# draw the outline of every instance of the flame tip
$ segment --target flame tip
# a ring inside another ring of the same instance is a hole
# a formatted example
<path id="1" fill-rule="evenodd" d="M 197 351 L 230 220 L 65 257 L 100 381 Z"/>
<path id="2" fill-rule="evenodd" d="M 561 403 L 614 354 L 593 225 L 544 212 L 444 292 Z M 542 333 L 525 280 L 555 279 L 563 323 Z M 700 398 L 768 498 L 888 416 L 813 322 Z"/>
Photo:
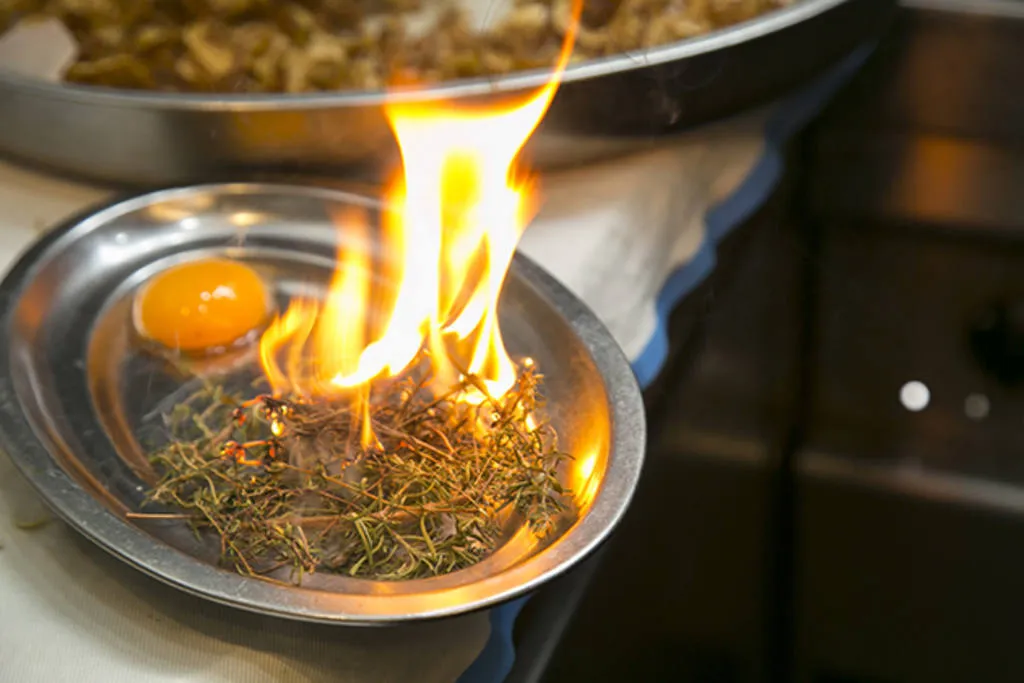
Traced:
<path id="1" fill-rule="evenodd" d="M 381 240 L 399 256 L 393 274 L 396 287 L 384 306 L 387 314 L 382 324 L 374 325 L 378 311 L 370 309 L 378 293 L 372 277 L 378 263 L 372 262 L 367 211 L 359 206 L 330 211 L 339 232 L 337 266 L 326 297 L 322 302 L 296 297 L 283 314 L 277 315 L 260 340 L 260 360 L 275 395 L 349 392 L 358 386 L 364 419 L 360 428 L 365 448 L 377 443 L 368 413 L 369 385 L 379 378 L 398 375 L 425 353 L 434 371 L 435 383 L 451 386 L 469 373 L 480 380 L 479 386 L 464 393 L 463 400 L 480 403 L 492 397 L 499 398 L 515 385 L 519 371 L 506 351 L 497 316 L 498 299 L 519 238 L 536 209 L 537 177 L 522 166 L 521 152 L 548 109 L 571 56 L 583 3 L 572 0 L 570 21 L 549 81 L 528 95 L 494 104 L 468 106 L 453 102 L 388 100 L 384 111 L 400 149 L 403 170 L 388 187 L 388 209 L 382 213 Z M 305 356 L 311 346 L 317 365 L 311 370 Z M 533 367 L 534 360 L 526 357 L 523 367 Z"/>

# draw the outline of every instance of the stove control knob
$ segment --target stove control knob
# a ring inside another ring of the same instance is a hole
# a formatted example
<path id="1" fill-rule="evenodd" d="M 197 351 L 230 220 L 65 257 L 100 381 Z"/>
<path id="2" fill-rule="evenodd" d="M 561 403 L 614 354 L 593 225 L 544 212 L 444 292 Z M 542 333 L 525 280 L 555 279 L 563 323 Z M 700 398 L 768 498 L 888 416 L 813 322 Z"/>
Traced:
<path id="1" fill-rule="evenodd" d="M 991 305 L 974 321 L 969 330 L 969 341 L 972 353 L 983 370 L 1004 385 L 1013 386 L 1024 384 L 1024 301 L 1001 302 Z"/>

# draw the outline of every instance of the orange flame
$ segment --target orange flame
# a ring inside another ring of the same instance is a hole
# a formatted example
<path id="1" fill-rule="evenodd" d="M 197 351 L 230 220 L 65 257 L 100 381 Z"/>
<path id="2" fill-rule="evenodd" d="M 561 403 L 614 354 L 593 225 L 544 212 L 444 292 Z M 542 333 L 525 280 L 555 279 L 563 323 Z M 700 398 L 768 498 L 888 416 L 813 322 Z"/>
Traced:
<path id="1" fill-rule="evenodd" d="M 299 298 L 268 328 L 261 341 L 261 363 L 276 393 L 351 393 L 353 400 L 366 402 L 367 386 L 377 377 L 395 376 L 407 367 L 426 346 L 439 382 L 466 372 L 480 378 L 491 398 L 501 398 L 514 384 L 518 373 L 505 348 L 498 322 L 497 303 L 519 239 L 533 213 L 533 186 L 517 164 L 520 152 L 550 105 L 572 50 L 583 0 L 573 0 L 573 16 L 551 78 L 544 86 L 524 97 L 484 106 L 441 102 L 389 102 L 384 109 L 401 151 L 404 174 L 386 192 L 392 209 L 385 214 L 381 240 L 398 258 L 388 315 L 374 335 L 372 302 L 374 295 L 367 216 L 354 213 L 333 216 L 344 238 L 338 252 L 338 267 L 323 303 Z M 310 337 L 314 354 L 312 369 L 303 367 L 303 352 Z M 464 395 L 463 400 L 480 402 L 482 395 Z M 287 359 L 285 370 L 278 361 L 283 352 Z M 373 440 L 364 428 L 364 444 Z"/>

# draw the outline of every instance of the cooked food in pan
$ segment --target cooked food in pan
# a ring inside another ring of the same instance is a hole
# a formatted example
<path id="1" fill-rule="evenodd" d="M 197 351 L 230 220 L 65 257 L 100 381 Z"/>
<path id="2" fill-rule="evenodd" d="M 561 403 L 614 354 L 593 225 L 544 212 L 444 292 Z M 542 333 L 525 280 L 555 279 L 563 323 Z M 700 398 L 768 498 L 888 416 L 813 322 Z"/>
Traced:
<path id="1" fill-rule="evenodd" d="M 70 82 L 121 88 L 202 93 L 296 93 L 322 91 L 376 89 L 394 80 L 428 82 L 503 73 L 551 65 L 571 16 L 571 0 L 0 0 L 0 32 L 39 18 L 58 18 L 76 38 L 78 52 L 63 78 Z M 574 61 L 636 51 L 639 60 L 644 50 L 743 21 L 786 4 L 792 0 L 585 0 Z"/>

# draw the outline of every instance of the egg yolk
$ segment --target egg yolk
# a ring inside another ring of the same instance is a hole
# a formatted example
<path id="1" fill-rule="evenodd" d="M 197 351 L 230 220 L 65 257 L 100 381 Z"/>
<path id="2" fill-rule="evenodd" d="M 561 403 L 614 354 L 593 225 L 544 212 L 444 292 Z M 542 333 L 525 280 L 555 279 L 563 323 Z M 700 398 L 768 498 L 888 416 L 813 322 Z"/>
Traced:
<path id="1" fill-rule="evenodd" d="M 166 270 L 147 283 L 138 294 L 134 303 L 134 324 L 140 335 L 168 348 L 188 352 L 208 351 L 229 346 L 245 337 L 267 322 L 272 308 L 271 299 L 263 282 L 253 269 L 241 263 L 220 259 L 209 259 L 185 264 Z"/>

